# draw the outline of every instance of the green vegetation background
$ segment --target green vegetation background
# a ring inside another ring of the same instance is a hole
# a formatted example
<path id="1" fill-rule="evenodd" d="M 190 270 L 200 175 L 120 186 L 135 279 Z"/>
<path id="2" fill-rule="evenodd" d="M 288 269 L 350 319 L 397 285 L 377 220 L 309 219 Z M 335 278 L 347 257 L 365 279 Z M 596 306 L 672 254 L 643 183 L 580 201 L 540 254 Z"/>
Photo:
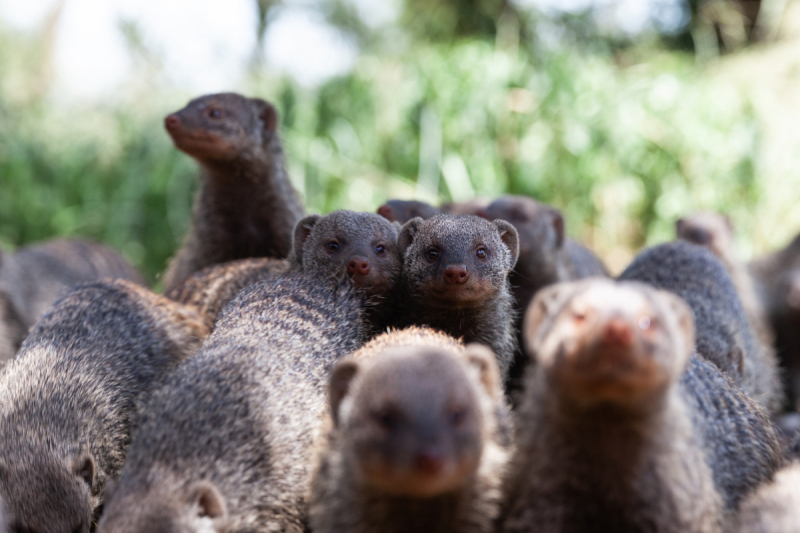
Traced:
<path id="1" fill-rule="evenodd" d="M 551 47 L 527 43 L 517 21 L 499 21 L 494 37 L 470 36 L 443 40 L 415 40 L 395 51 L 366 43 L 352 73 L 310 90 L 259 67 L 232 89 L 271 100 L 280 108 L 291 177 L 312 212 L 344 208 L 372 211 L 389 197 L 419 198 L 435 202 L 521 193 L 558 206 L 566 213 L 569 232 L 598 251 L 614 269 L 622 268 L 639 247 L 672 238 L 674 219 L 698 208 L 727 212 L 739 230 L 745 256 L 780 245 L 800 229 L 800 102 L 795 102 L 800 86 L 800 45 L 790 37 L 707 61 L 690 52 L 669 49 L 660 41 L 630 43 L 624 47 L 570 44 Z M 197 175 L 195 164 L 173 147 L 161 124 L 164 116 L 197 95 L 179 93 L 159 84 L 159 71 L 144 59 L 122 96 L 112 104 L 63 105 L 53 93 L 47 49 L 43 35 L 22 35 L 0 27 L 0 244 L 6 249 L 55 236 L 83 235 L 106 242 L 121 251 L 154 282 L 186 232 Z"/>

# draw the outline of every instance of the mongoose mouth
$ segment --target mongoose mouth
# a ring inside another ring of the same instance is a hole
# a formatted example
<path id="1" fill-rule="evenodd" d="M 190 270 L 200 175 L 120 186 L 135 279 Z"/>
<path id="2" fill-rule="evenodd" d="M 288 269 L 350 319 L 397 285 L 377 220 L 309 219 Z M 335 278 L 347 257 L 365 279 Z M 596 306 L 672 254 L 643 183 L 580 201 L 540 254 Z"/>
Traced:
<path id="1" fill-rule="evenodd" d="M 232 147 L 221 136 L 207 132 L 194 132 L 182 130 L 170 132 L 174 144 L 178 149 L 193 157 L 214 159 L 227 157 L 232 152 Z"/>
<path id="2" fill-rule="evenodd" d="M 429 297 L 426 304 L 436 307 L 470 307 L 482 304 L 488 298 L 493 295 L 493 291 L 487 290 L 468 282 L 466 285 L 438 285 L 428 288 Z"/>
<path id="3" fill-rule="evenodd" d="M 375 465 L 365 470 L 366 481 L 375 488 L 390 495 L 424 499 L 436 497 L 460 489 L 474 473 L 478 466 L 478 459 L 466 458 L 457 462 L 445 459 L 442 465 L 434 469 L 415 463 L 413 467 L 397 468 L 393 465 L 384 464 L 379 466 Z"/>

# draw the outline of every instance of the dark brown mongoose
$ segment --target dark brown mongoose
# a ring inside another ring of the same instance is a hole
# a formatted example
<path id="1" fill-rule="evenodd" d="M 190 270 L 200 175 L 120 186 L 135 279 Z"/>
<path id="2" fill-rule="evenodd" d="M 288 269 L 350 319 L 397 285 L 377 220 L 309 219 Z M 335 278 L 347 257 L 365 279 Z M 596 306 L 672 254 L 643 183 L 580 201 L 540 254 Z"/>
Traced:
<path id="1" fill-rule="evenodd" d="M 328 371 L 336 359 L 357 349 L 367 340 L 364 296 L 348 283 L 327 282 L 301 272 L 291 272 L 279 279 L 262 281 L 243 290 L 222 312 L 215 330 L 195 356 L 182 363 L 144 409 L 141 426 L 133 438 L 122 477 L 106 507 L 98 530 L 104 533 L 152 532 L 157 527 L 164 531 L 284 532 L 297 533 L 304 531 L 307 510 L 313 445 L 324 413 Z"/>
<path id="2" fill-rule="evenodd" d="M 214 264 L 252 257 L 286 258 L 290 253 L 292 230 L 304 213 L 304 209 L 285 171 L 283 150 L 278 131 L 278 113 L 271 104 L 258 98 L 248 98 L 232 92 L 202 96 L 193 100 L 183 109 L 166 117 L 165 126 L 176 147 L 196 160 L 203 170 L 202 184 L 196 200 L 191 226 L 183 245 L 171 262 L 164 276 L 164 291 L 170 290 L 192 273 Z"/>
<path id="3" fill-rule="evenodd" d="M 132 431 L 137 423 L 137 409 L 153 386 L 199 344 L 207 332 L 199 316 L 192 309 L 175 303 L 131 282 L 118 280 L 81 285 L 61 298 L 38 321 L 23 344 L 18 357 L 5 368 L 0 379 L 0 492 L 11 532 L 89 533 L 103 501 L 106 483 L 120 475 Z"/>
<path id="4" fill-rule="evenodd" d="M 428 329 L 410 328 L 382 334 L 352 356 L 339 361 L 332 372 L 328 395 L 332 417 L 327 435 L 323 435 L 321 454 L 312 485 L 310 529 L 317 533 L 404 533 L 408 532 L 491 533 L 500 508 L 500 482 L 508 452 L 502 441 L 499 425 L 507 418 L 502 385 L 494 354 L 481 345 L 464 346 L 445 334 Z"/>
<path id="5" fill-rule="evenodd" d="M 723 264 L 706 248 L 682 241 L 676 241 L 648 249 L 639 254 L 620 276 L 620 280 L 640 281 L 675 294 L 684 299 L 691 309 L 696 325 L 696 347 L 698 354 L 713 363 L 759 403 L 770 411 L 776 411 L 782 403 L 782 393 L 776 361 L 771 352 L 760 343 L 750 325 L 734 285 Z"/>
<path id="6" fill-rule="evenodd" d="M 772 482 L 766 483 L 744 501 L 727 529 L 728 533 L 797 533 L 800 529 L 800 462 L 796 461 L 778 472 Z"/>
<path id="7" fill-rule="evenodd" d="M 476 216 L 437 215 L 427 220 L 416 218 L 405 224 L 398 236 L 398 248 L 403 260 L 401 304 L 395 318 L 397 326 L 425 325 L 463 339 L 465 343 L 477 342 L 489 347 L 496 354 L 501 372 L 505 381 L 517 346 L 514 325 L 515 318 L 508 280 L 509 273 L 516 263 L 518 254 L 518 236 L 513 226 L 504 220 L 487 221 Z"/>
<path id="8" fill-rule="evenodd" d="M 419 217 L 425 219 L 441 213 L 441 210 L 425 202 L 414 200 L 401 200 L 393 199 L 386 202 L 377 209 L 376 213 L 382 216 L 391 222 L 396 222 L 403 224 L 414 218 Z"/>
<path id="9" fill-rule="evenodd" d="M 719 532 L 725 514 L 737 508 L 739 501 L 774 474 L 782 462 L 780 447 L 766 413 L 713 365 L 694 354 L 692 312 L 676 295 L 638 283 L 593 279 L 555 285 L 538 293 L 527 314 L 525 327 L 530 351 L 536 362 L 527 372 L 525 396 L 518 412 L 516 449 L 507 469 L 505 511 L 499 531 L 508 532 Z"/>

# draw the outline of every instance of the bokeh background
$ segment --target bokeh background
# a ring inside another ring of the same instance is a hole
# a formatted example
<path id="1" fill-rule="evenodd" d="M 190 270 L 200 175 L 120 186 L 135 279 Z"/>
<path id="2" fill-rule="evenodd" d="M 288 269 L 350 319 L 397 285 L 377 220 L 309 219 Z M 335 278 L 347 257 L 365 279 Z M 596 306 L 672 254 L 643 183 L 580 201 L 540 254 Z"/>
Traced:
<path id="1" fill-rule="evenodd" d="M 530 195 L 565 211 L 569 233 L 595 249 L 614 270 L 622 269 L 640 247 L 672 238 L 675 218 L 698 209 L 722 210 L 735 222 L 742 254 L 748 258 L 783 244 L 800 229 L 800 7 L 792 0 L 37 0 L 0 0 L 0 246 L 7 250 L 52 236 L 85 236 L 111 244 L 155 281 L 186 232 L 198 173 L 193 160 L 175 150 L 161 124 L 164 116 L 199 95 L 228 89 L 272 100 L 280 110 L 291 178 L 313 213 L 342 208 L 372 211 L 388 198 L 417 198 L 434 202 L 510 193 Z"/>

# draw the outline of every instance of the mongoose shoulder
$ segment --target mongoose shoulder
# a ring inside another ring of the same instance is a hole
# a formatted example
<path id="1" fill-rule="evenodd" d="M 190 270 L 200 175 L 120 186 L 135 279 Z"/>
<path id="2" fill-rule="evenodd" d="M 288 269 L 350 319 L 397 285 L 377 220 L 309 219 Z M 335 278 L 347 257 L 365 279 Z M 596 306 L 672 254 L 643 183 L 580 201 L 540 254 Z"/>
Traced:
<path id="1" fill-rule="evenodd" d="M 637 283 L 595 279 L 555 285 L 539 292 L 525 318 L 528 347 L 537 364 L 528 370 L 524 400 L 518 412 L 516 448 L 507 470 L 505 511 L 499 531 L 520 532 L 538 529 L 551 532 L 612 531 L 645 532 L 720 532 L 725 514 L 736 508 L 740 499 L 773 474 L 781 462 L 779 445 L 765 413 L 714 367 L 694 354 L 692 310 L 677 296 Z"/>
<path id="2" fill-rule="evenodd" d="M 0 437 L 0 497 L 4 503 L 7 520 L 13 531 L 89 532 L 103 502 L 106 483 L 121 472 L 131 434 L 137 423 L 137 409 L 152 388 L 189 353 L 193 351 L 207 332 L 201 319 L 193 310 L 170 301 L 128 281 L 97 282 L 80 286 L 57 301 L 38 321 L 23 344 L 18 357 L 7 366 L 0 377 Z"/>
<path id="3" fill-rule="evenodd" d="M 328 434 L 323 436 L 321 454 L 312 485 L 310 524 L 313 531 L 321 533 L 479 532 L 492 533 L 499 510 L 500 482 L 508 452 L 499 436 L 506 409 L 500 376 L 494 354 L 479 344 L 466 347 L 443 333 L 421 327 L 386 332 L 334 366 L 329 384 L 330 420 Z"/>
<path id="4" fill-rule="evenodd" d="M 677 241 L 649 248 L 638 255 L 620 276 L 620 280 L 640 281 L 675 294 L 684 299 L 691 309 L 696 326 L 696 346 L 698 354 L 713 363 L 759 403 L 772 411 L 776 410 L 782 403 L 782 394 L 776 361 L 758 340 L 751 327 L 734 285 L 723 264 L 706 248 L 682 241 Z"/>
<path id="5" fill-rule="evenodd" d="M 304 213 L 304 209 L 285 171 L 284 154 L 278 130 L 278 114 L 273 105 L 259 98 L 248 98 L 232 92 L 202 96 L 191 101 L 185 108 L 166 117 L 165 126 L 176 147 L 196 160 L 203 170 L 202 183 L 196 199 L 190 228 L 183 245 L 171 262 L 164 276 L 163 283 L 165 291 L 171 289 L 194 272 L 215 264 L 252 257 L 285 258 L 289 255 L 293 228 Z"/>

